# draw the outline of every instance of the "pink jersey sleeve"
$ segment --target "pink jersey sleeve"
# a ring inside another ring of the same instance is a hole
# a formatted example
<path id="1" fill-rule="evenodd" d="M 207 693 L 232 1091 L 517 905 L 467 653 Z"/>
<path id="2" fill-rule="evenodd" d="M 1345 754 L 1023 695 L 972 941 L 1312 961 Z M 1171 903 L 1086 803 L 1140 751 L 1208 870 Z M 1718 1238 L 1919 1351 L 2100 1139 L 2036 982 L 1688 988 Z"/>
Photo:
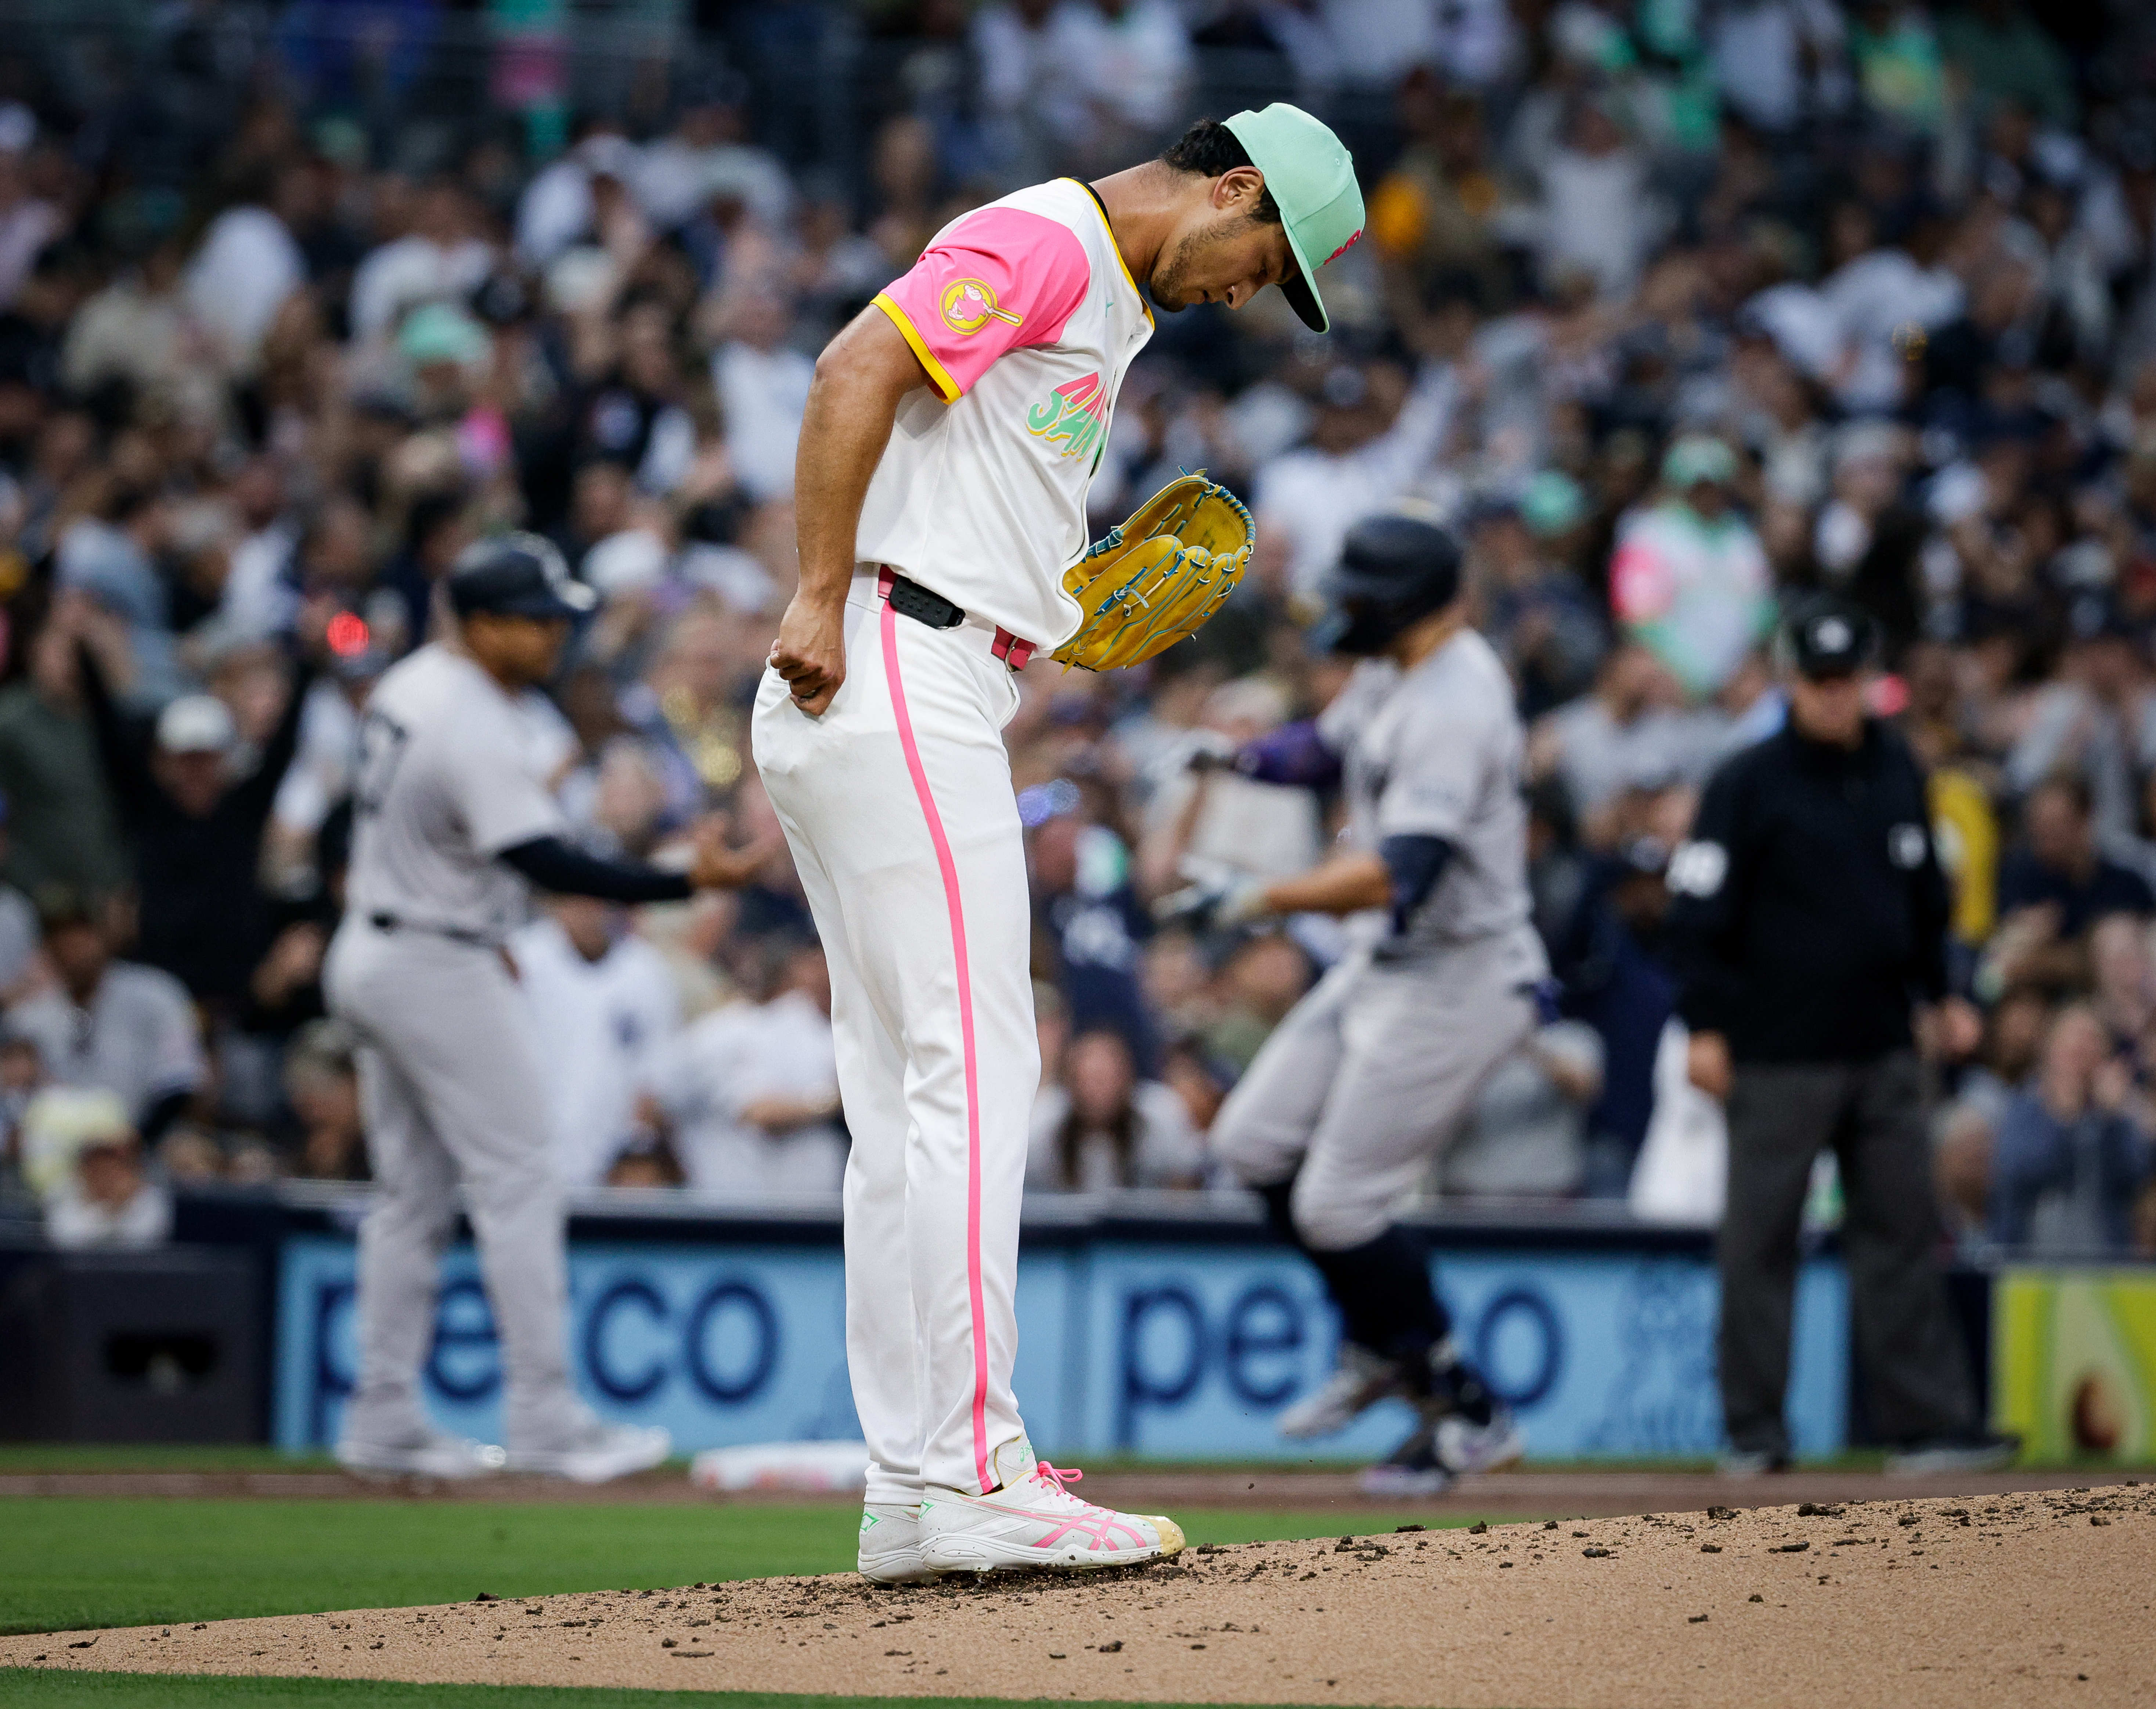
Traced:
<path id="1" fill-rule="evenodd" d="M 1007 207 L 993 207 L 968 217 L 923 254 L 915 267 L 874 300 L 901 331 L 947 404 L 963 395 L 996 359 L 1012 349 L 1053 343 L 1082 300 L 1090 281 L 1090 263 L 1081 242 L 1068 227 L 1046 217 Z"/>

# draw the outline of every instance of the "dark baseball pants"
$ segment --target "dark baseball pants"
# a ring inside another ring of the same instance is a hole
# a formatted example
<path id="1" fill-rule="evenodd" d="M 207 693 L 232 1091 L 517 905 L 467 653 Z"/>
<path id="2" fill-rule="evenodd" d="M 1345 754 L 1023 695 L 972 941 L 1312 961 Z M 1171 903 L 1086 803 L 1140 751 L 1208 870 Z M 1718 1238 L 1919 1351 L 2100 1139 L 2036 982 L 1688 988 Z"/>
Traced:
<path id="1" fill-rule="evenodd" d="M 1719 1378 L 1726 1429 L 1733 1449 L 1786 1455 L 1789 1445 L 1784 1412 L 1802 1215 L 1813 1158 L 1825 1147 L 1836 1152 L 1845 1203 L 1840 1243 L 1851 1282 L 1853 1344 L 1866 1380 L 1872 1425 L 1887 1442 L 1915 1441 L 1970 1429 L 1978 1423 L 1969 1375 L 1934 1255 L 1939 1231 L 1917 1062 L 1906 1050 L 1863 1064 L 1738 1065 L 1728 1104 L 1729 1156 L 1727 1203 L 1717 1245 L 1721 1286 Z"/>

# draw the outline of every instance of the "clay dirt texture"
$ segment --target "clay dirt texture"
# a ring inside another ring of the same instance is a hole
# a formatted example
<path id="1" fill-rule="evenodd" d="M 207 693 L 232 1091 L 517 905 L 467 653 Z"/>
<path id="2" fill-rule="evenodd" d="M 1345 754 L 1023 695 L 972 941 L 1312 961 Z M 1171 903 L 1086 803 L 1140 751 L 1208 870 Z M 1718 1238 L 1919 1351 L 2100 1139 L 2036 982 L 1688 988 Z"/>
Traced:
<path id="1" fill-rule="evenodd" d="M 1088 1575 L 1012 1575 L 888 1589 L 844 1575 L 501 1600 L 483 1594 L 458 1604 L 0 1638 L 0 1666 L 861 1695 L 1443 1706 L 1447 1709 L 1612 1709 L 1830 1703 L 1856 1709 L 2147 1704 L 2156 1690 L 2156 1486 L 2128 1486 L 1938 1499 L 1892 1499 L 1525 1523 L 1194 1549 L 1172 1563 Z"/>

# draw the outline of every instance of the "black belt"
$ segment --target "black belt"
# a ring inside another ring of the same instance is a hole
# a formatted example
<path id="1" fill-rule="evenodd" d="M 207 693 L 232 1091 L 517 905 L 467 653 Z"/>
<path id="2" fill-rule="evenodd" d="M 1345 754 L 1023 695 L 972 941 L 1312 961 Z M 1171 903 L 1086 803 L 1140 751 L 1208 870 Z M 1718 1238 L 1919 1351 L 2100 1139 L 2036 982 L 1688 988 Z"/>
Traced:
<path id="1" fill-rule="evenodd" d="M 386 935 L 408 930 L 434 936 L 491 952 L 501 947 L 500 941 L 475 930 L 443 924 L 408 921 L 386 911 L 377 911 L 367 916 L 368 925 Z"/>
<path id="2" fill-rule="evenodd" d="M 938 631 L 957 627 L 967 621 L 965 609 L 887 566 L 880 566 L 878 573 L 879 587 L 893 611 Z M 998 625 L 991 652 L 1014 671 L 1024 670 L 1036 646 Z"/>

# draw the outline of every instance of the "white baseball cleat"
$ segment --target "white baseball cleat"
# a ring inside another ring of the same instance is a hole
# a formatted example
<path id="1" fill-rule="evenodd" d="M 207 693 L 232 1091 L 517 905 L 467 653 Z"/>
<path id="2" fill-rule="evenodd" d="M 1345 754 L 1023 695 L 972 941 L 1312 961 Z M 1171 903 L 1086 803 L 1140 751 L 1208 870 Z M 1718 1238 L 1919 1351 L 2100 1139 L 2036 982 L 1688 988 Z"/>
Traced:
<path id="1" fill-rule="evenodd" d="M 665 1428 L 609 1424 L 590 1416 L 541 1446 L 512 1445 L 507 1454 L 507 1470 L 554 1476 L 584 1484 L 601 1483 L 657 1466 L 667 1460 L 672 1447 L 670 1434 Z"/>
<path id="2" fill-rule="evenodd" d="M 448 1480 L 470 1479 L 495 1475 L 504 1468 L 506 1455 L 501 1447 L 430 1430 L 417 1432 L 400 1441 L 380 1441 L 348 1436 L 340 1439 L 334 1453 L 338 1463 L 347 1470 L 362 1477 L 424 1476 Z"/>
<path id="3" fill-rule="evenodd" d="M 1459 1414 L 1450 1414 L 1438 1419 L 1435 1427 L 1435 1450 L 1440 1461 L 1455 1475 L 1465 1476 L 1497 1470 L 1514 1464 L 1523 1456 L 1525 1444 L 1509 1408 L 1497 1404 L 1487 1424 L 1477 1425 Z"/>
<path id="4" fill-rule="evenodd" d="M 861 1521 L 857 1559 L 858 1572 L 873 1582 L 886 1584 L 907 1584 L 932 1581 L 937 1575 L 924 1564 L 918 1507 L 897 1504 L 870 1503 L 865 1506 Z"/>
<path id="5" fill-rule="evenodd" d="M 983 1496 L 932 1485 L 919 1509 L 923 1563 L 933 1573 L 980 1573 L 1008 1568 L 1080 1571 L 1131 1565 L 1170 1558 L 1181 1551 L 1186 1542 L 1181 1528 L 1164 1516 L 1132 1516 L 1091 1504 L 1072 1496 L 1065 1486 L 1083 1475 L 1034 1459 L 1029 1445 L 1023 1437 L 998 1450 L 997 1470 L 1030 1467 L 1021 1475 L 1007 1475 L 1004 1486 Z"/>
<path id="6" fill-rule="evenodd" d="M 1402 1364 L 1348 1341 L 1341 1342 L 1335 1371 L 1318 1389 L 1282 1412 L 1275 1421 L 1280 1434 L 1296 1440 L 1331 1435 L 1343 1429 L 1376 1403 L 1403 1392 L 1405 1372 Z"/>

